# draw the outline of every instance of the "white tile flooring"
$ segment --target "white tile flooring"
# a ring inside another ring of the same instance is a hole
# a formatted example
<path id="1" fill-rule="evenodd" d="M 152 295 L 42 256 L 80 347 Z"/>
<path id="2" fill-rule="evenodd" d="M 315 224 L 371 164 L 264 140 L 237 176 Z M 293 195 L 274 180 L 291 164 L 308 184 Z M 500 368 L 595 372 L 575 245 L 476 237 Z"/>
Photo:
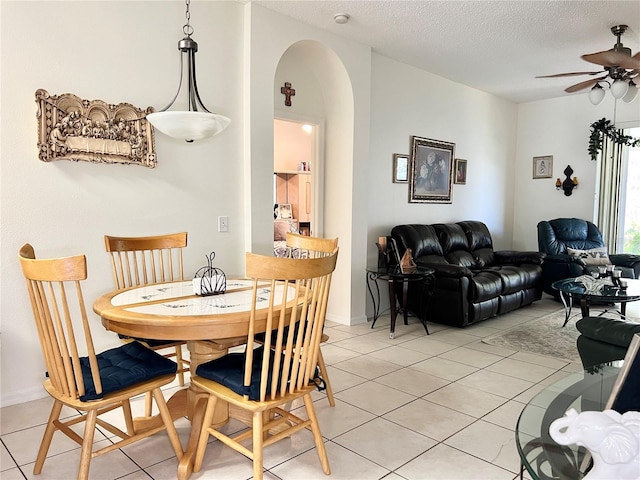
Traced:
<path id="1" fill-rule="evenodd" d="M 533 305 L 464 329 L 450 328 L 430 322 L 428 337 L 418 319 L 410 318 L 407 326 L 398 318 L 395 340 L 389 338 L 389 316 L 382 316 L 371 330 L 371 324 L 349 327 L 336 324 L 327 325 L 330 342 L 322 346 L 337 401 L 335 408 L 330 408 L 323 392 L 313 395 L 332 470 L 330 478 L 323 475 L 309 430 L 265 449 L 265 480 L 331 479 L 336 480 L 402 479 L 457 480 L 511 480 L 519 478 L 519 461 L 514 438 L 516 421 L 526 402 L 545 386 L 582 367 L 578 364 L 488 345 L 481 342 L 482 338 L 561 309 L 561 305 L 546 295 Z M 23 479 L 66 480 L 76 478 L 80 447 L 60 433 L 56 433 L 41 475 L 34 476 L 32 470 L 52 401 L 48 398 L 0 409 L 0 477 L 4 480 Z M 164 433 L 93 459 L 91 466 L 91 479 L 174 479 L 177 463 Z M 252 478 L 251 461 L 212 439 L 207 450 L 202 470 L 192 475 L 192 479 L 240 480 Z M 185 418 L 175 422 L 184 446 L 187 442 L 191 426 Z M 96 438 L 96 442 L 110 442 L 107 434 Z M 239 429 L 241 425 L 233 420 L 226 428 Z M 135 412 L 142 410 L 142 401 L 135 401 Z M 165 391 L 168 397 L 175 389 Z"/>

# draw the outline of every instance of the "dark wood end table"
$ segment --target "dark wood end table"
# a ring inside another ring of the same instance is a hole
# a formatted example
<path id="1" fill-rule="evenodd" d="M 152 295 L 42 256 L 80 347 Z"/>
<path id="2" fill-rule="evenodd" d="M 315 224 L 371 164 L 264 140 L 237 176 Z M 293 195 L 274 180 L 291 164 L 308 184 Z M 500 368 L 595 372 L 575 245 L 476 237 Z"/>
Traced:
<path id="1" fill-rule="evenodd" d="M 371 328 L 373 328 L 380 314 L 380 293 L 377 281 L 382 280 L 388 282 L 388 287 L 390 307 L 390 338 L 393 339 L 395 335 L 395 328 L 397 313 L 402 310 L 404 318 L 404 324 L 408 326 L 408 311 L 406 307 L 407 303 L 408 287 L 409 282 L 425 281 L 431 286 L 433 286 L 434 280 L 434 270 L 426 267 L 417 267 L 415 271 L 407 272 L 402 272 L 399 266 L 383 267 L 379 267 L 367 267 L 367 287 L 371 297 L 374 309 L 374 316 Z M 398 299 L 396 293 L 395 284 L 402 282 L 402 298 Z M 423 325 L 427 334 L 429 334 L 426 319 L 418 317 Z M 375 288 L 375 296 L 372 284 Z M 399 300 L 399 308 L 396 306 Z"/>

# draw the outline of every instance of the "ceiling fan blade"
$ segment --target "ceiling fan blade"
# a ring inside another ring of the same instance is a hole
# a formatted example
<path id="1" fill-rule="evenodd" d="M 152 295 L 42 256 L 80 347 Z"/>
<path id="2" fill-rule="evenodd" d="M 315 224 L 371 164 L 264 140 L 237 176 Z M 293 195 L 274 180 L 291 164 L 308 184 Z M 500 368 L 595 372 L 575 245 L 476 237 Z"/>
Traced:
<path id="1" fill-rule="evenodd" d="M 636 69 L 640 68 L 640 57 L 638 53 L 633 57 L 611 50 L 600 52 L 590 54 L 582 55 L 581 58 L 588 62 L 607 67 L 612 67 L 616 66 L 628 69 Z"/>
<path id="2" fill-rule="evenodd" d="M 556 74 L 540 76 L 536 76 L 535 78 L 549 78 L 566 77 L 570 76 L 589 75 L 594 75 L 603 73 L 602 71 L 598 71 L 596 72 L 573 72 Z"/>
<path id="3" fill-rule="evenodd" d="M 565 92 L 570 93 L 578 91 L 583 89 L 588 88 L 593 86 L 600 81 L 601 81 L 608 77 L 606 76 L 598 78 L 588 80 L 571 86 L 565 89 Z"/>

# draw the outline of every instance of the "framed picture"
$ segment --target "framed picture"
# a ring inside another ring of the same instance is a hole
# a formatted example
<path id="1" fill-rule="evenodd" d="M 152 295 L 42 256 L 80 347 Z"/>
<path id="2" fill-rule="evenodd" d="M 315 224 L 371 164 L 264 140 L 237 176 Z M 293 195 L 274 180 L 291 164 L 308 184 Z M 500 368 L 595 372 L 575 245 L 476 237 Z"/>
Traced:
<path id="1" fill-rule="evenodd" d="M 448 142 L 412 136 L 412 149 L 410 163 L 409 186 L 409 203 L 452 203 L 453 168 L 455 144 Z"/>
<path id="2" fill-rule="evenodd" d="M 467 160 L 461 159 L 455 159 L 455 175 L 454 184 L 466 184 L 467 174 Z"/>
<path id="3" fill-rule="evenodd" d="M 537 157 L 533 157 L 533 179 L 546 178 L 552 178 L 553 172 L 553 156 L 539 156 Z"/>
<path id="4" fill-rule="evenodd" d="M 409 161 L 409 156 L 401 154 L 393 154 L 393 183 L 408 183 Z"/>
<path id="5" fill-rule="evenodd" d="M 279 219 L 291 219 L 292 217 L 292 209 L 291 204 L 276 204 L 275 210 L 276 218 Z"/>

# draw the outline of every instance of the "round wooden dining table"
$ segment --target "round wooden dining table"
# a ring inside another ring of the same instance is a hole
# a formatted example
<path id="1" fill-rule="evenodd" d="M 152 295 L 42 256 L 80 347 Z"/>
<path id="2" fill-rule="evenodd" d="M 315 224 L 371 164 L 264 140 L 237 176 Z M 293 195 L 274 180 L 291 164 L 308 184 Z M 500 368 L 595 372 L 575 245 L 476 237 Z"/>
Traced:
<path id="1" fill-rule="evenodd" d="M 93 311 L 102 318 L 102 324 L 108 330 L 131 337 L 158 340 L 186 340 L 190 356 L 190 370 L 193 375 L 199 365 L 227 354 L 230 346 L 245 344 L 249 330 L 249 316 L 251 311 L 254 280 L 242 279 L 227 280 L 225 293 L 207 296 L 195 295 L 192 281 L 185 281 L 154 284 L 114 291 L 101 296 L 93 303 Z M 204 412 L 196 408 L 196 403 L 204 407 L 206 395 L 190 385 L 173 394 L 166 402 L 172 418 L 188 417 L 191 421 L 191 434 L 188 445 L 178 467 L 178 478 L 188 478 L 192 470 L 197 438 Z M 219 400 L 212 423 L 214 427 L 224 425 L 231 416 L 251 425 L 251 420 L 242 411 Z M 258 288 L 256 306 L 255 334 L 266 330 L 266 317 L 269 295 L 261 296 Z M 149 417 L 139 417 L 134 419 L 135 430 L 152 428 L 162 423 L 160 415 Z M 293 307 L 300 306 L 295 293 L 295 288 L 291 286 L 287 298 L 287 320 Z M 270 285 L 264 284 L 266 294 Z"/>
<path id="2" fill-rule="evenodd" d="M 103 326 L 108 330 L 130 337 L 159 340 L 185 340 L 190 353 L 190 370 L 193 375 L 199 365 L 227 354 L 229 346 L 245 344 L 248 333 L 250 312 L 252 306 L 253 280 L 243 279 L 226 280 L 226 293 L 208 296 L 195 295 L 192 280 L 148 285 L 113 291 L 98 298 L 93 305 L 94 312 L 101 317 Z M 176 392 L 167 402 L 172 418 L 188 417 L 192 423 L 192 435 L 184 459 L 192 457 L 191 446 L 195 450 L 194 432 L 197 428 L 199 412 L 195 412 L 196 402 L 205 395 L 191 386 Z M 227 422 L 230 416 L 250 423 L 250 419 L 244 418 L 242 414 L 224 402 L 219 401 L 212 424 L 217 427 Z M 255 334 L 266 330 L 266 317 L 269 295 L 260 296 L 259 289 L 256 304 Z M 136 429 L 152 428 L 162 422 L 159 415 L 151 417 L 139 417 L 133 420 Z M 285 306 L 289 311 L 296 305 L 293 292 L 294 288 L 290 287 L 292 301 Z"/>

